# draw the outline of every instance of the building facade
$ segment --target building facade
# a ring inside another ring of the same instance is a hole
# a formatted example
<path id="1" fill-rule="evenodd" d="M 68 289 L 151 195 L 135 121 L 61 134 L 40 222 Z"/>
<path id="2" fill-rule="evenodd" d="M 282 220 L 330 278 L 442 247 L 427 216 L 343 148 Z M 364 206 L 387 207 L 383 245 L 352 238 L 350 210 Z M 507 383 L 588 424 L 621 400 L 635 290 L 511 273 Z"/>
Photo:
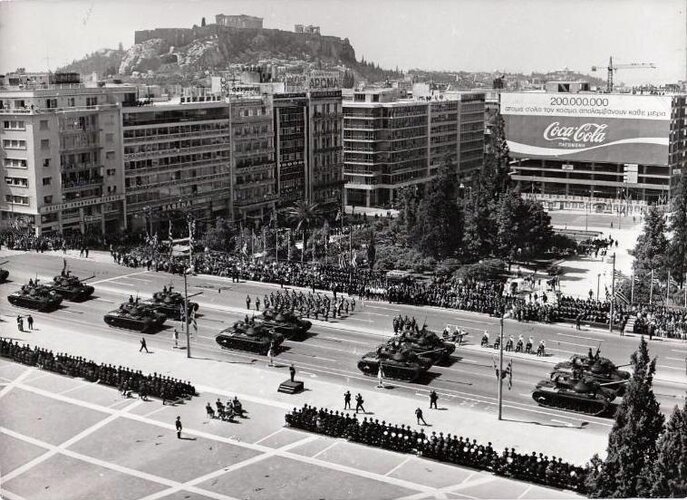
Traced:
<path id="1" fill-rule="evenodd" d="M 189 215 L 198 220 L 207 222 L 219 216 L 232 218 L 231 187 L 231 142 L 229 105 L 219 98 L 207 97 L 166 103 L 127 108 L 122 109 L 122 122 L 127 224 L 134 230 L 144 229 L 148 223 L 156 231 L 161 223 L 165 229 L 168 220 L 177 220 Z"/>
<path id="2" fill-rule="evenodd" d="M 338 88 L 286 93 L 277 93 L 273 95 L 277 180 L 280 206 L 288 206 L 299 200 L 303 200 L 320 205 L 325 211 L 336 210 L 341 203 L 343 178 L 342 149 L 342 107 L 341 92 Z"/>
<path id="3" fill-rule="evenodd" d="M 674 193 L 674 188 L 686 167 L 687 141 L 686 95 L 660 95 L 576 93 L 501 93 L 501 113 L 504 118 L 506 136 L 512 159 L 513 180 L 518 183 L 524 195 L 541 200 L 548 208 L 631 213 L 643 210 L 647 204 L 668 202 Z"/>
<path id="4" fill-rule="evenodd" d="M 460 179 L 467 180 L 482 167 L 484 143 L 484 93 L 443 93 L 440 98 L 399 99 L 396 89 L 378 89 L 353 93 L 352 100 L 343 102 L 344 122 L 344 165 L 346 205 L 388 207 L 393 203 L 400 189 L 410 186 L 423 185 L 433 178 L 443 164 L 453 164 Z"/>
<path id="5" fill-rule="evenodd" d="M 39 234 L 79 232 L 83 234 L 89 232 L 102 233 L 119 231 L 125 227 L 124 173 L 122 166 L 122 153 L 120 112 L 123 106 L 133 103 L 136 98 L 135 92 L 126 87 L 110 88 L 86 88 L 77 84 L 53 85 L 42 83 L 36 88 L 0 87 L 0 152 L 3 174 L 0 204 L 0 227 L 21 226 Z"/>
<path id="6" fill-rule="evenodd" d="M 244 222 L 249 218 L 262 219 L 274 209 L 278 197 L 274 140 L 274 123 L 272 102 L 270 96 L 237 96 L 229 97 L 231 113 L 232 163 L 232 199 L 234 217 Z"/>

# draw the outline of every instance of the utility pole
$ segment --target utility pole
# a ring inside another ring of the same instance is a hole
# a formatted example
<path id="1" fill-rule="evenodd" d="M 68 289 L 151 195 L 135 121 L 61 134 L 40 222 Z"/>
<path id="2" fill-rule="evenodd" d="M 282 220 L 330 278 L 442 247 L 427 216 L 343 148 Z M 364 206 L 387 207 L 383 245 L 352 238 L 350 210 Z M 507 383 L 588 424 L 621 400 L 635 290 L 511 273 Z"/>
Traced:
<path id="1" fill-rule="evenodd" d="M 500 319 L 499 344 L 499 357 L 498 390 L 498 421 L 502 420 L 503 387 L 503 379 L 502 375 L 503 371 L 503 353 L 504 345 L 503 347 L 504 335 L 504 311 L 502 307 Z"/>
<path id="2" fill-rule="evenodd" d="M 191 269 L 184 270 L 184 313 L 185 327 L 187 354 L 187 358 L 191 358 L 191 350 L 190 337 L 189 326 L 190 320 L 188 310 L 188 293 L 187 276 Z"/>
<path id="3" fill-rule="evenodd" d="M 616 254 L 614 251 L 613 255 L 612 278 L 612 292 L 610 308 L 609 333 L 613 331 L 613 318 L 614 314 L 615 294 L 615 280 Z"/>

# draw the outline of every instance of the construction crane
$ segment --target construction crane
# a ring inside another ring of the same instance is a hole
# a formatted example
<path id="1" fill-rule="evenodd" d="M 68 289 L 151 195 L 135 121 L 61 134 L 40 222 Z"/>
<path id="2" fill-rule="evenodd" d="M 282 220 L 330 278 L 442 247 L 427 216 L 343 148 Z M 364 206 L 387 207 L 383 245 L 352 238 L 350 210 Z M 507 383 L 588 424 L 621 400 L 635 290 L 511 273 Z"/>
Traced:
<path id="1" fill-rule="evenodd" d="M 608 73 L 607 82 L 607 92 L 612 92 L 614 87 L 614 74 L 617 70 L 622 69 L 655 69 L 656 65 L 653 63 L 639 63 L 617 64 L 613 64 L 613 58 L 612 55 L 609 59 L 609 61 L 607 69 Z M 596 66 L 592 66 L 591 71 L 595 72 L 599 68 Z"/>

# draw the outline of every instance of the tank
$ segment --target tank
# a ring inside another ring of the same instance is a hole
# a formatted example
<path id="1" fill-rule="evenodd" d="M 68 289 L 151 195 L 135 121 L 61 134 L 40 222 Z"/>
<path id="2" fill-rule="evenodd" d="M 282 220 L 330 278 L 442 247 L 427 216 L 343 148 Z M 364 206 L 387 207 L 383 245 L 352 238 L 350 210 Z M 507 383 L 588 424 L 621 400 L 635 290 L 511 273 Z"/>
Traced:
<path id="1" fill-rule="evenodd" d="M 419 356 L 409 349 L 402 347 L 396 347 L 388 345 L 381 345 L 377 349 L 364 355 L 358 363 L 358 367 L 360 371 L 369 376 L 377 376 L 381 364 L 384 378 L 388 379 L 404 381 L 415 381 L 432 366 L 432 360 L 423 356 Z"/>
<path id="2" fill-rule="evenodd" d="M 223 348 L 253 352 L 265 355 L 268 353 L 271 344 L 273 344 L 276 349 L 282 344 L 284 337 L 280 334 L 258 322 L 252 323 L 247 323 L 243 321 L 239 321 L 232 326 L 220 332 L 215 339 L 218 344 Z"/>
<path id="3" fill-rule="evenodd" d="M 416 354 L 423 357 L 431 359 L 433 363 L 442 364 L 446 364 L 450 361 L 450 357 L 456 348 L 455 344 L 450 342 L 444 342 L 436 333 L 423 329 L 418 332 L 404 332 L 390 339 L 387 343 L 392 345 L 395 343 L 399 343 Z"/>
<path id="4" fill-rule="evenodd" d="M 312 322 L 302 319 L 289 310 L 279 311 L 272 309 L 267 309 L 262 313 L 261 323 L 268 328 L 270 328 L 283 335 L 286 339 L 295 340 L 302 340 L 312 325 Z"/>
<path id="5" fill-rule="evenodd" d="M 559 374 L 552 374 L 552 378 L 548 380 L 543 380 L 538 383 L 531 397 L 541 406 L 575 412 L 595 416 L 613 416 L 616 406 L 612 403 L 619 393 L 613 388 L 615 383 L 601 384 L 592 377 L 587 377 L 580 379 L 569 378 Z"/>
<path id="6" fill-rule="evenodd" d="M 111 311 L 104 316 L 104 321 L 110 326 L 148 333 L 158 331 L 162 326 L 166 319 L 165 315 L 156 311 L 149 305 L 145 304 L 126 302 L 128 303 L 122 303 L 118 309 Z"/>
<path id="7" fill-rule="evenodd" d="M 50 288 L 64 299 L 71 301 L 78 302 L 84 301 L 91 297 L 94 292 L 94 287 L 83 282 L 94 277 L 94 276 L 81 280 L 68 272 L 54 277 Z"/>
<path id="8" fill-rule="evenodd" d="M 4 268 L 5 267 L 0 267 L 0 283 L 2 283 L 6 282 L 9 276 L 9 271 Z M 7 261 L 0 263 L 0 266 L 3 266 L 9 262 L 10 261 Z"/>
<path id="9" fill-rule="evenodd" d="M 19 291 L 14 292 L 8 296 L 8 301 L 13 305 L 43 312 L 50 312 L 56 310 L 60 305 L 62 301 L 62 297 L 57 294 L 48 287 L 40 284 L 34 283 L 30 280 L 29 284 L 23 285 Z"/>
<path id="10" fill-rule="evenodd" d="M 551 375 L 559 374 L 578 379 L 582 377 L 590 377 L 602 384 L 611 383 L 617 383 L 618 392 L 621 396 L 624 392 L 626 383 L 619 383 L 629 380 L 631 374 L 624 370 L 620 370 L 613 362 L 606 358 L 600 357 L 593 357 L 577 355 L 573 355 L 569 361 L 560 362 L 555 365 Z"/>
<path id="11" fill-rule="evenodd" d="M 171 285 L 169 288 L 165 288 L 161 291 L 153 293 L 153 298 L 144 302 L 150 305 L 157 311 L 164 314 L 168 317 L 177 320 L 182 320 L 182 313 L 184 305 L 184 295 L 175 291 Z M 189 301 L 188 304 L 188 309 L 189 315 L 193 312 L 197 311 L 199 307 L 197 303 Z"/>

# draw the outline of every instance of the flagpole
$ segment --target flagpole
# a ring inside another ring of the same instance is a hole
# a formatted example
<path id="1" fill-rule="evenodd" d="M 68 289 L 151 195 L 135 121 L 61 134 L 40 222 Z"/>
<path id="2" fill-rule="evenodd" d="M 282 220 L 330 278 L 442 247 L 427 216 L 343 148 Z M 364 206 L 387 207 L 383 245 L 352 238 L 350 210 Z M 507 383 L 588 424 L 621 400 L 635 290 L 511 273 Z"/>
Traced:
<path id="1" fill-rule="evenodd" d="M 278 256 L 278 248 L 279 244 L 278 237 L 278 220 L 276 214 L 276 209 L 275 211 L 274 209 L 273 214 L 275 229 L 275 260 L 278 264 L 279 259 Z"/>
<path id="2" fill-rule="evenodd" d="M 187 275 L 190 269 L 186 269 L 184 272 L 184 306 L 185 308 L 184 312 L 185 328 L 187 348 L 187 358 L 191 358 L 191 351 L 190 338 L 189 325 L 188 302 L 188 296 Z"/>
<path id="3" fill-rule="evenodd" d="M 612 292 L 610 308 L 609 328 L 609 332 L 613 332 L 613 322 L 615 299 L 615 284 L 616 262 L 616 254 L 614 251 L 613 255 L 612 268 Z"/>

